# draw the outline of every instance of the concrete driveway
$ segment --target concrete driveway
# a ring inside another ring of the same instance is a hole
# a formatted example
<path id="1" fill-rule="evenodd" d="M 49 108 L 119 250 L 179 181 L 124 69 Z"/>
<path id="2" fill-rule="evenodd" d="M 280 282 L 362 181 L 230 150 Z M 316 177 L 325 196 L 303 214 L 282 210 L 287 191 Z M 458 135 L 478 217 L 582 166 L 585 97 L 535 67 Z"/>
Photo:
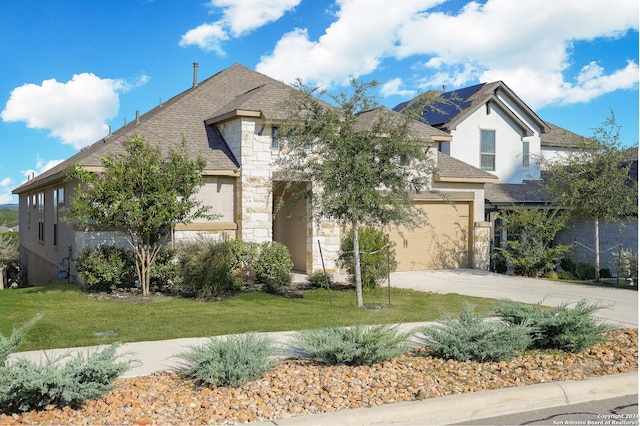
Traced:
<path id="1" fill-rule="evenodd" d="M 598 317 L 625 327 L 638 327 L 638 292 L 631 289 L 598 287 L 594 286 L 570 284 L 545 280 L 510 276 L 472 269 L 457 269 L 453 270 L 395 272 L 391 274 L 391 286 L 401 288 L 442 293 L 455 293 L 465 295 L 498 299 L 504 298 L 527 303 L 539 303 L 549 306 L 556 306 L 565 302 L 572 304 L 582 299 L 599 303 L 608 307 L 595 313 Z"/>

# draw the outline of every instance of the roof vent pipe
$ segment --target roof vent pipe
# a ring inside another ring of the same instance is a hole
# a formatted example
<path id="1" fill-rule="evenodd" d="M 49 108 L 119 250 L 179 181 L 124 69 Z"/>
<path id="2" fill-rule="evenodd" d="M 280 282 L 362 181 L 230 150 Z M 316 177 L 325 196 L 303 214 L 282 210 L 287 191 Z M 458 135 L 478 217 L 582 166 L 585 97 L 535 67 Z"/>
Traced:
<path id="1" fill-rule="evenodd" d="M 136 124 L 140 123 L 139 122 L 139 110 L 136 110 Z"/>
<path id="2" fill-rule="evenodd" d="M 197 85 L 197 72 L 199 64 L 194 62 L 193 65 L 193 83 L 192 88 L 195 88 Z"/>

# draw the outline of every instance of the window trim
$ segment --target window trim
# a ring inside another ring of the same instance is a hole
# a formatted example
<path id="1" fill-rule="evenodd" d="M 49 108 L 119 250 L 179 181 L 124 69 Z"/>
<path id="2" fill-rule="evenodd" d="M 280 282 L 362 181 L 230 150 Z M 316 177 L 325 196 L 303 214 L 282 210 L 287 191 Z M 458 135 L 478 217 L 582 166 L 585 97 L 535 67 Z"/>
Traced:
<path id="1" fill-rule="evenodd" d="M 496 129 L 480 129 L 480 169 L 490 171 L 496 171 Z M 493 134 L 493 151 L 483 151 L 485 139 L 484 141 L 484 134 L 490 135 L 488 134 Z M 492 166 L 485 166 L 483 163 L 483 159 L 492 158 Z"/>

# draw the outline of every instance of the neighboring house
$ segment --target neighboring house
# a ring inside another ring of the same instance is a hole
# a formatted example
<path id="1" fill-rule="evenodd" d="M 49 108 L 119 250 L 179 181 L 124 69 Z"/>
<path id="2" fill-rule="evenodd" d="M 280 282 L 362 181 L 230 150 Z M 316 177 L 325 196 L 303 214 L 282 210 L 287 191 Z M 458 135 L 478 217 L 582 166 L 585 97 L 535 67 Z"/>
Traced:
<path id="1" fill-rule="evenodd" d="M 63 220 L 77 182 L 66 181 L 66 170 L 78 163 L 91 171 L 99 172 L 104 169 L 100 158 L 109 153 L 124 153 L 122 142 L 137 134 L 164 150 L 179 146 L 184 135 L 188 155 L 194 158 L 199 155 L 206 161 L 203 173 L 205 183 L 196 196 L 218 216 L 214 221 L 202 219 L 174 227 L 173 238 L 177 241 L 203 236 L 219 239 L 226 237 L 256 242 L 279 241 L 288 247 L 296 270 L 309 273 L 323 268 L 317 242 L 321 245 L 328 270 L 335 270 L 342 229 L 335 223 L 327 220 L 320 222 L 310 219 L 304 200 L 274 214 L 274 199 L 282 195 L 273 162 L 279 152 L 278 131 L 269 123 L 283 115 L 279 105 L 291 94 L 292 88 L 267 76 L 236 64 L 197 84 L 194 73 L 194 86 L 142 115 L 136 114 L 135 120 L 79 152 L 64 162 L 19 186 L 12 192 L 19 195 L 20 221 L 20 258 L 27 271 L 27 280 L 30 285 L 56 281 L 61 265 L 70 264 L 71 277 L 77 278 L 72 259 L 84 249 L 109 241 L 121 242 L 122 238 L 110 230 Z M 487 267 L 490 228 L 484 220 L 484 183 L 498 180 L 491 174 L 440 153 L 437 157 L 438 171 L 432 183 L 447 199 L 429 194 L 415 194 L 416 201 L 429 215 L 429 224 L 409 232 L 394 230 L 400 270 L 454 267 Z M 452 138 L 448 133 L 420 123 L 424 143 L 435 146 Z M 292 213 L 301 213 L 307 220 L 298 220 Z M 363 113 L 361 120 L 365 126 L 368 115 Z"/>
<path id="2" fill-rule="evenodd" d="M 630 251 L 637 257 L 638 253 L 638 237 L 639 233 L 638 224 L 638 216 L 621 219 L 621 224 L 615 223 L 601 223 L 599 232 L 601 257 L 601 267 L 611 269 L 616 274 L 617 266 L 614 261 L 618 259 L 621 250 Z M 557 244 L 565 244 L 574 245 L 574 256 L 579 261 L 591 264 L 595 264 L 595 254 L 593 250 L 594 234 L 594 226 L 592 221 L 576 221 L 571 223 L 557 235 L 556 240 Z M 629 178 L 638 183 L 638 147 L 628 149 L 625 153 L 627 160 L 630 164 Z"/>
<path id="3" fill-rule="evenodd" d="M 450 134 L 451 140 L 440 144 L 439 149 L 444 153 L 477 168 L 495 174 L 500 182 L 490 182 L 485 185 L 485 219 L 492 224 L 493 243 L 498 246 L 506 237 L 496 222 L 497 213 L 502 209 L 517 205 L 533 208 L 548 208 L 553 199 L 552 194 L 544 195 L 537 189 L 541 173 L 541 165 L 546 160 L 560 157 L 569 151 L 577 149 L 583 137 L 543 120 L 530 108 L 502 81 L 479 84 L 447 92 L 431 92 L 426 95 L 437 95 L 442 102 L 433 109 L 427 108 L 423 116 L 424 122 Z M 627 220 L 627 227 L 620 230 L 613 223 L 602 227 L 602 247 L 622 243 L 623 247 L 630 249 L 637 255 L 638 240 L 637 217 Z M 573 243 L 574 239 L 593 246 L 593 230 L 584 224 L 572 223 L 558 235 L 558 243 Z M 413 99 L 395 106 L 394 110 L 399 111 L 419 100 Z M 593 262 L 593 254 L 584 249 L 580 260 Z M 635 154 L 636 182 L 637 178 L 637 148 Z"/>

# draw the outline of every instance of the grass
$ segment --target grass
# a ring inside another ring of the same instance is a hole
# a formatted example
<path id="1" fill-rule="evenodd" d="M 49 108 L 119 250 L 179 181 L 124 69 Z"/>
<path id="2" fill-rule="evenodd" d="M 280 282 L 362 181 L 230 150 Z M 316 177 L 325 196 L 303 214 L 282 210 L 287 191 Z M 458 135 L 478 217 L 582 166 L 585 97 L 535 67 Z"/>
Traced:
<path id="1" fill-rule="evenodd" d="M 365 303 L 385 308 L 356 310 L 354 291 L 331 291 L 333 307 L 329 304 L 326 289 L 305 290 L 303 298 L 285 298 L 260 292 L 244 293 L 219 301 L 209 302 L 167 297 L 145 302 L 128 302 L 92 299 L 73 284 L 57 283 L 43 286 L 0 291 L 0 333 L 9 336 L 13 328 L 21 326 L 38 313 L 45 315 L 25 337 L 19 351 L 86 346 L 122 342 L 147 341 L 191 337 L 202 337 L 240 333 L 283 331 L 360 324 L 372 324 L 429 321 L 436 320 L 449 313 L 457 314 L 465 301 L 472 303 L 481 311 L 493 308 L 498 301 L 452 294 L 433 294 L 401 289 L 392 289 L 391 297 L 392 307 L 387 307 L 387 288 L 364 292 Z M 116 336 L 94 336 L 95 332 L 114 331 Z"/>

